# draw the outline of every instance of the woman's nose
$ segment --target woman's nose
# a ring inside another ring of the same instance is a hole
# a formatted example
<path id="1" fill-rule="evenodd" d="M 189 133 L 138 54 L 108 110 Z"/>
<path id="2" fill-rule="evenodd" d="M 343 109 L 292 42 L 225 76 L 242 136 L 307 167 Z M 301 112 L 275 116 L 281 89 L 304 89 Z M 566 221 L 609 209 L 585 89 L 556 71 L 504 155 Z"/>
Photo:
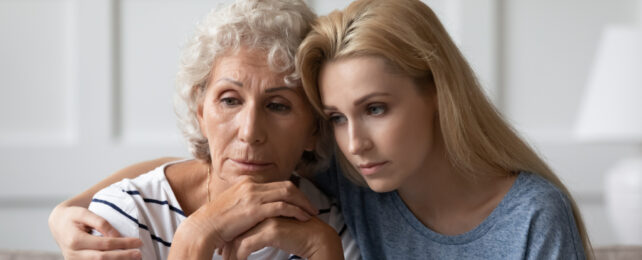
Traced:
<path id="1" fill-rule="evenodd" d="M 264 121 L 260 115 L 259 110 L 256 106 L 257 105 L 249 104 L 244 108 L 243 114 L 242 112 L 238 119 L 240 124 L 239 129 L 239 139 L 243 142 L 250 144 L 259 144 L 265 142 L 267 137 L 267 130 L 266 132 Z"/>
<path id="2" fill-rule="evenodd" d="M 352 154 L 357 155 L 369 150 L 373 146 L 372 142 L 365 131 L 363 131 L 362 127 L 356 124 L 351 124 L 349 127 L 349 152 Z"/>

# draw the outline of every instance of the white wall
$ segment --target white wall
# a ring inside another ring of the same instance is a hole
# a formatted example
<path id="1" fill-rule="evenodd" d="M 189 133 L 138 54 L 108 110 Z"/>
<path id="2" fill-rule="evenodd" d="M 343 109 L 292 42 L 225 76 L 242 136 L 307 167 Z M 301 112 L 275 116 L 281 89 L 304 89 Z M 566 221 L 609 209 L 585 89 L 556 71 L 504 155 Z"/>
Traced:
<path id="1" fill-rule="evenodd" d="M 162 156 L 188 156 L 186 148 L 177 130 L 171 107 L 171 98 L 180 45 L 191 32 L 192 26 L 219 1 L 97 0 L 0 0 L 0 73 L 2 92 L 0 96 L 0 177 L 0 248 L 57 250 L 46 225 L 47 214 L 56 203 L 82 190 L 112 172 L 132 162 Z M 572 140 L 571 131 L 582 90 L 586 82 L 601 29 L 610 23 L 633 23 L 636 18 L 636 0 L 576 0 L 426 0 L 433 7 L 474 67 L 492 99 L 506 116 L 543 155 L 566 182 L 580 203 L 593 241 L 597 246 L 616 243 L 602 208 L 602 172 L 617 159 L 633 150 L 631 146 L 606 144 L 601 145 L 579 144 Z M 320 14 L 345 7 L 348 2 L 315 0 L 309 2 Z"/>

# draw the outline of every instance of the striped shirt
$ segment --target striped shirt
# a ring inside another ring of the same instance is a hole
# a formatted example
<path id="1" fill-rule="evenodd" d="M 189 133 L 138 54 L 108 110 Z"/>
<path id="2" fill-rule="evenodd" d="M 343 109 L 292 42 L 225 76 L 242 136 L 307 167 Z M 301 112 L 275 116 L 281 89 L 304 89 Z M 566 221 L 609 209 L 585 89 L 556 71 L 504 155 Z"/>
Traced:
<path id="1" fill-rule="evenodd" d="M 144 246 L 140 247 L 143 259 L 167 259 L 173 236 L 179 225 L 186 217 L 179 204 L 165 176 L 165 168 L 173 163 L 168 163 L 134 179 L 125 179 L 110 186 L 96 193 L 88 209 L 104 218 L 125 237 L 136 237 L 142 240 Z M 333 203 L 308 180 L 301 178 L 299 182 L 299 187 L 313 204 L 319 209 L 320 213 L 317 217 L 334 228 L 342 238 L 345 259 L 360 259 L 359 251 L 349 232 L 346 232 L 346 227 L 337 206 Z M 248 259 L 301 259 L 296 256 L 275 248 L 266 247 L 250 255 Z M 213 259 L 223 259 L 220 255 L 214 254 Z M 97 231 L 93 233 L 100 235 Z"/>

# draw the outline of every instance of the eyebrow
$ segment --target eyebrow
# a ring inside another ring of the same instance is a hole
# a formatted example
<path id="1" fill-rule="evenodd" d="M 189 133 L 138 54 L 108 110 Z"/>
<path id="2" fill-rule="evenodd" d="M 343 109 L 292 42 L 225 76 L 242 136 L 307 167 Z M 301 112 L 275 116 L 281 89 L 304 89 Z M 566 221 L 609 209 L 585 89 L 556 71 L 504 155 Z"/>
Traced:
<path id="1" fill-rule="evenodd" d="M 230 78 L 224 77 L 214 82 L 215 83 L 219 82 L 220 81 L 226 81 L 231 83 L 239 87 L 243 87 L 243 86 L 242 82 L 237 81 Z"/>
<path id="2" fill-rule="evenodd" d="M 362 97 L 357 100 L 352 104 L 355 106 L 357 106 L 361 104 L 367 100 L 373 97 L 378 96 L 390 96 L 390 94 L 381 92 L 375 92 L 377 93 L 372 93 Z M 336 110 L 338 109 L 334 106 L 325 106 L 324 104 L 323 109 L 326 110 Z"/>
<path id="3" fill-rule="evenodd" d="M 391 94 L 380 92 L 376 92 L 364 96 L 356 100 L 353 104 L 355 106 L 357 106 L 369 99 L 376 96 L 388 96 Z"/>
<path id="4" fill-rule="evenodd" d="M 271 88 L 265 90 L 265 93 L 270 93 L 279 91 L 283 90 L 287 90 L 291 91 L 296 92 L 293 88 L 285 86 L 279 86 Z M 215 83 L 221 81 L 226 81 L 231 83 L 239 87 L 243 87 L 243 83 L 242 82 L 231 79 L 231 78 L 224 77 L 216 81 L 215 82 Z"/>
<path id="5" fill-rule="evenodd" d="M 278 86 L 276 87 L 270 88 L 265 90 L 265 93 L 270 93 L 279 91 L 283 90 L 287 90 L 292 91 L 296 93 L 295 89 L 290 87 L 284 86 Z"/>

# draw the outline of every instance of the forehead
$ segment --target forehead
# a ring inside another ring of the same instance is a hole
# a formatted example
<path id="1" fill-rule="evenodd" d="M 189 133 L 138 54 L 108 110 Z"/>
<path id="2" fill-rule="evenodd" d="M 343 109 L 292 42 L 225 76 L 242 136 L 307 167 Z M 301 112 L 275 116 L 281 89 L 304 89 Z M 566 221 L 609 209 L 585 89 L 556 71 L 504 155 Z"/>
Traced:
<path id="1" fill-rule="evenodd" d="M 360 56 L 356 57 L 348 57 L 335 60 L 325 63 L 322 67 L 320 72 L 319 85 L 322 95 L 329 89 L 351 90 L 360 89 L 369 89 L 376 86 L 387 85 L 381 83 L 393 80 L 399 75 L 391 72 L 385 60 L 375 56 Z"/>
<path id="2" fill-rule="evenodd" d="M 216 80 L 224 77 L 239 81 L 258 81 L 263 85 L 281 85 L 285 86 L 285 77 L 289 74 L 285 72 L 278 73 L 272 70 L 268 64 L 266 52 L 258 50 L 249 50 L 245 48 L 240 49 L 235 51 L 231 51 L 216 59 L 214 66 L 213 65 L 211 76 L 213 80 Z"/>

